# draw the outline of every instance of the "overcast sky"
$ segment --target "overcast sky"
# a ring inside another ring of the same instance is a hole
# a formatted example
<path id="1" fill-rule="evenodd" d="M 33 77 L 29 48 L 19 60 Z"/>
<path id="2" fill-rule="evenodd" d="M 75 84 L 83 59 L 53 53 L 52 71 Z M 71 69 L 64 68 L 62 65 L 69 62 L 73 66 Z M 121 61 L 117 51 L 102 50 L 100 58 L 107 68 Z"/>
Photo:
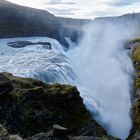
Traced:
<path id="1" fill-rule="evenodd" d="M 112 16 L 121 15 L 127 13 L 140 12 L 140 0 L 7 0 L 21 5 L 33 7 L 35 8 L 48 10 L 50 12 L 58 16 L 68 17 L 77 18 L 83 18 L 92 19 L 96 17 L 105 16 Z"/>

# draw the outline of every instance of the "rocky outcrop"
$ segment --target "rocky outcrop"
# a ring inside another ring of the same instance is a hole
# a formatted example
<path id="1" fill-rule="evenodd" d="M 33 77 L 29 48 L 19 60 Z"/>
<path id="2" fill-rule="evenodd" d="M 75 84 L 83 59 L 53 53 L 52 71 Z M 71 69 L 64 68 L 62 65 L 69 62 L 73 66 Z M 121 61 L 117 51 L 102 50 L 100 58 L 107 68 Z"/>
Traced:
<path id="1" fill-rule="evenodd" d="M 51 131 L 47 133 L 40 133 L 30 137 L 24 138 L 24 139 L 18 135 L 12 135 L 8 134 L 7 130 L 2 126 L 0 126 L 0 134 L 3 134 L 0 137 L 1 140 L 114 140 L 114 139 L 110 137 L 106 138 L 107 137 L 98 138 L 100 137 L 86 136 L 69 136 L 68 134 L 68 130 L 65 128 L 58 125 L 54 125 L 52 131 Z M 4 132 L 6 133 L 3 133 Z"/>
<path id="2" fill-rule="evenodd" d="M 24 41 L 16 41 L 14 42 L 10 42 L 6 44 L 9 46 L 15 48 L 21 48 L 32 45 L 42 45 L 42 47 L 50 50 L 53 49 L 51 47 L 51 43 L 49 42 L 38 42 Z"/>
<path id="3" fill-rule="evenodd" d="M 48 136 L 48 132 L 51 132 L 53 124 L 58 124 L 68 129 L 63 128 L 64 132 L 63 133 L 67 130 L 69 136 L 81 135 L 82 136 L 91 136 L 99 138 L 105 138 L 112 139 L 106 133 L 93 119 L 90 114 L 85 107 L 77 89 L 74 86 L 56 84 L 52 85 L 44 84 L 43 82 L 27 78 L 22 78 L 16 77 L 11 74 L 7 73 L 0 73 L 0 123 L 5 127 L 9 134 L 18 134 L 24 138 L 31 137 L 34 135 L 38 134 L 37 137 L 42 133 Z M 59 135 L 57 133 L 61 131 L 55 131 L 55 134 Z M 57 126 L 56 128 L 52 130 L 56 130 Z"/>
<path id="4" fill-rule="evenodd" d="M 135 139 L 139 140 L 140 138 L 140 39 L 135 39 L 130 41 L 129 42 L 129 46 L 133 46 L 131 48 L 133 49 L 132 54 L 132 59 L 134 63 L 135 69 L 136 69 L 135 82 L 134 89 L 132 97 L 132 113 L 133 127 L 131 131 L 130 135 L 128 139 L 131 140 L 137 140 Z"/>

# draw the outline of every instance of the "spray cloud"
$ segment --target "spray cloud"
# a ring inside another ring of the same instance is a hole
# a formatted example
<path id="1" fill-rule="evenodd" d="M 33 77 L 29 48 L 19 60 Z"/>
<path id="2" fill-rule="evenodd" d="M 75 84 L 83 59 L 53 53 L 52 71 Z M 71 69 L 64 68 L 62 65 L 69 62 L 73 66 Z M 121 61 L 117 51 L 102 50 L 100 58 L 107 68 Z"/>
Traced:
<path id="1" fill-rule="evenodd" d="M 78 47 L 73 50 L 69 51 L 69 56 L 73 64 L 73 68 L 79 79 L 75 82 L 78 86 L 85 103 L 87 107 L 94 116 L 99 123 L 107 130 L 109 134 L 122 139 L 126 139 L 128 137 L 132 124 L 130 114 L 131 103 L 131 99 L 130 95 L 132 90 L 134 70 L 132 62 L 130 58 L 130 51 L 124 47 L 124 40 L 136 37 L 138 36 L 137 29 L 138 26 L 131 20 L 119 22 L 117 23 L 113 21 L 98 21 L 98 20 L 91 23 L 84 27 L 85 33 Z"/>

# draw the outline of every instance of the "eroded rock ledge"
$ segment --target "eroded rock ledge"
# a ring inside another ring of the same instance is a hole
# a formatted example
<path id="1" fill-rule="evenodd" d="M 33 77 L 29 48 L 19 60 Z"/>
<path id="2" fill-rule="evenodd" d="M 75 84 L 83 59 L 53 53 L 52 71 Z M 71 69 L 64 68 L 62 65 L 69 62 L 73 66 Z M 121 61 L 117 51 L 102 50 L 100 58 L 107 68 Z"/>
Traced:
<path id="1" fill-rule="evenodd" d="M 132 97 L 132 113 L 133 127 L 131 131 L 130 135 L 128 139 L 131 140 L 139 140 L 140 138 L 140 39 L 138 38 L 133 40 L 132 39 L 129 43 L 129 46 L 132 46 L 133 50 L 132 55 L 132 59 L 136 70 L 135 79 L 134 91 Z"/>
<path id="2" fill-rule="evenodd" d="M 41 81 L 35 80 L 28 78 L 22 78 L 16 77 L 11 74 L 7 73 L 0 73 L 0 124 L 2 124 L 4 129 L 8 133 L 6 137 L 8 137 L 12 134 L 17 134 L 25 139 L 29 137 L 33 138 L 33 135 L 39 135 L 40 133 L 47 134 L 51 131 L 54 124 L 58 124 L 62 126 L 67 128 L 69 136 L 92 136 L 92 138 L 99 138 L 103 139 L 105 138 L 110 140 L 114 138 L 107 135 L 103 128 L 100 127 L 92 118 L 90 114 L 85 107 L 82 100 L 76 87 L 65 85 L 56 84 L 52 85 L 45 84 Z M 1 139 L 4 136 L 0 135 Z"/>

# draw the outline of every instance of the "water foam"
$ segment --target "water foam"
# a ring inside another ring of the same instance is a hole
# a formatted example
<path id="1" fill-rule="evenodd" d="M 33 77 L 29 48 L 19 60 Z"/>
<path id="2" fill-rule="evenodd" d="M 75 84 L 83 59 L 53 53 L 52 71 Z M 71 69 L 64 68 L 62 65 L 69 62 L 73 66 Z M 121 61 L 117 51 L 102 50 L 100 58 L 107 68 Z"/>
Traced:
<path id="1" fill-rule="evenodd" d="M 137 35 L 137 27 L 131 22 L 124 22 L 124 24 L 120 22 L 120 24 L 111 22 L 104 22 L 96 21 L 84 27 L 85 31 L 84 35 L 78 47 L 70 51 L 68 55 L 73 65 L 72 67 L 77 75 L 78 79 L 76 84 L 78 85 L 80 91 L 85 103 L 87 107 L 94 115 L 96 119 L 107 131 L 111 135 L 125 140 L 128 136 L 132 125 L 130 114 L 131 102 L 131 93 L 133 85 L 133 81 L 132 76 L 134 76 L 134 70 L 132 62 L 130 58 L 130 50 L 127 50 L 124 45 L 124 40 L 136 37 Z"/>

